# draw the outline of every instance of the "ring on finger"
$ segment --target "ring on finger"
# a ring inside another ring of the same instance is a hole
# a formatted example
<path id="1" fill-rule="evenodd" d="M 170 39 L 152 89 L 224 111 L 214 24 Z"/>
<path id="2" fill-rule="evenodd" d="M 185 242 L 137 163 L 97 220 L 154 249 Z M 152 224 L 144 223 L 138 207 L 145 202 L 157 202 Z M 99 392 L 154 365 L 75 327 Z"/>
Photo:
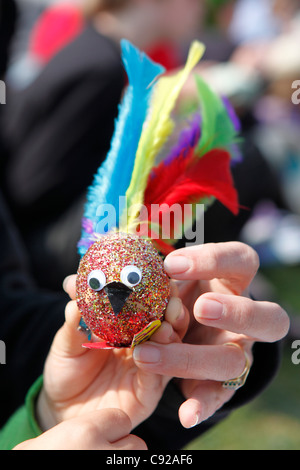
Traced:
<path id="1" fill-rule="evenodd" d="M 243 371 L 241 375 L 233 379 L 227 380 L 223 382 L 222 383 L 223 388 L 233 390 L 235 391 L 242 387 L 245 383 L 249 374 L 251 365 L 250 360 L 248 355 L 241 346 L 236 343 L 226 343 L 226 345 L 229 345 L 234 346 L 242 350 L 244 354 L 245 358 L 245 366 Z"/>

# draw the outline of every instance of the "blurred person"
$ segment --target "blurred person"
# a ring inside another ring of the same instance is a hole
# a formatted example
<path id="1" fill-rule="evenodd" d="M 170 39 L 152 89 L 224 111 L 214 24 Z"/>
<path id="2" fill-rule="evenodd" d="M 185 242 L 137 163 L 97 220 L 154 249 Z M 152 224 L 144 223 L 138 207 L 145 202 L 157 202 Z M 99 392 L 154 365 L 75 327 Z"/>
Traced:
<path id="1" fill-rule="evenodd" d="M 85 28 L 85 23 L 104 11 L 115 10 L 122 6 L 123 2 L 108 2 L 101 0 L 45 0 L 40 2 L 35 0 L 28 0 L 20 6 L 20 15 L 11 62 L 7 76 L 10 86 L 16 89 L 26 88 L 38 75 L 47 62 L 62 48 L 74 39 Z M 156 60 L 166 65 L 168 69 L 178 65 L 178 54 L 172 44 L 163 44 L 157 43 L 146 52 Z M 180 10 L 175 3 L 175 15 L 169 14 L 170 30 L 174 29 L 176 22 L 177 33 L 179 38 L 189 30 L 194 31 L 195 20 L 199 15 L 194 16 L 191 22 L 192 15 L 182 15 Z M 189 18 L 187 23 L 177 20 Z M 105 23 L 110 20 L 105 17 Z M 160 14 L 165 15 L 164 10 Z"/>
<path id="2" fill-rule="evenodd" d="M 300 6 L 299 4 L 299 0 L 274 0 L 273 5 L 273 11 L 274 15 L 278 18 L 281 24 L 281 30 L 284 32 L 288 32 L 295 16 L 295 15 L 299 15 L 299 10 Z"/>
<path id="3" fill-rule="evenodd" d="M 233 41 L 238 45 L 241 45 L 245 43 L 258 41 L 262 42 L 274 38 L 280 31 L 280 22 L 274 14 L 273 7 L 273 0 L 238 0 L 230 26 L 229 31 Z"/>
<path id="4" fill-rule="evenodd" d="M 277 0 L 269 5 L 269 14 L 277 23 L 278 27 L 275 34 L 261 38 L 254 38 L 246 42 L 237 49 L 232 58 L 232 62 L 242 69 L 259 74 L 263 82 L 263 88 L 261 94 L 253 105 L 254 124 L 252 128 L 252 138 L 267 163 L 277 176 L 279 188 L 282 196 L 282 203 L 279 207 L 298 214 L 300 213 L 299 196 L 300 166 L 299 113 L 299 106 L 295 105 L 292 100 L 293 90 L 292 86 L 299 77 L 300 71 L 300 59 L 298 47 L 300 39 L 300 5 L 298 1 L 290 0 L 285 1 Z M 264 25 L 262 16 L 259 21 L 262 29 Z"/>
<path id="5" fill-rule="evenodd" d="M 205 56 L 206 60 L 215 63 L 228 61 L 233 51 L 235 46 L 229 33 L 229 29 L 236 8 L 237 0 L 204 0 L 204 7 L 203 20 L 199 31 L 199 35 L 206 46 L 206 51 Z"/>
<path id="6" fill-rule="evenodd" d="M 32 27 L 41 14 L 54 0 L 15 0 L 15 3 L 18 10 L 18 19 L 16 25 L 16 29 L 14 37 L 12 42 L 12 46 L 10 54 L 10 59 L 9 64 L 8 73 L 10 73 L 10 69 L 15 66 L 15 64 L 22 60 L 25 55 L 28 46 L 29 38 Z"/>
<path id="7" fill-rule="evenodd" d="M 86 21 L 98 11 L 99 7 L 99 0 L 47 0 L 43 1 L 35 0 L 26 0 L 19 3 L 19 18 L 11 55 L 9 67 L 6 78 L 11 88 L 19 90 L 27 87 L 39 74 L 48 61 L 62 48 L 74 39 L 83 29 Z"/>
<path id="8" fill-rule="evenodd" d="M 164 0 L 160 2 L 153 0 L 113 0 L 109 2 L 99 1 L 99 10 L 90 20 L 80 35 L 53 57 L 33 83 L 21 92 L 11 90 L 5 111 L 4 132 L 10 154 L 2 180 L 7 199 L 29 253 L 34 277 L 41 286 L 59 289 L 65 276 L 76 271 L 78 261 L 76 245 L 80 237 L 82 212 L 86 191 L 96 170 L 108 151 L 118 107 L 126 79 L 120 58 L 119 40 L 125 37 L 141 48 L 150 48 L 158 42 L 191 35 L 196 26 L 199 7 L 198 0 L 189 0 L 189 8 L 184 0 Z M 52 275 L 54 265 L 57 271 Z"/>

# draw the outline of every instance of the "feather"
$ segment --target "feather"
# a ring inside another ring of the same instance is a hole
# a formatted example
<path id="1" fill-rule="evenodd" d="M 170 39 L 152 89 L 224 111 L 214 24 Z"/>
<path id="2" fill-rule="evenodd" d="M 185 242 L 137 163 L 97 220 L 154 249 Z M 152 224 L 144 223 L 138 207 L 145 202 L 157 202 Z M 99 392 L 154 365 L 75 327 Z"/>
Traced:
<path id="1" fill-rule="evenodd" d="M 182 230 L 178 232 L 178 227 L 182 227 L 184 222 L 186 227 L 186 223 L 183 219 L 185 204 L 196 204 L 207 200 L 207 198 L 216 198 L 226 207 L 235 214 L 239 212 L 238 196 L 234 185 L 230 168 L 231 157 L 227 151 L 220 149 L 215 149 L 210 151 L 200 158 L 195 158 L 194 148 L 190 148 L 188 154 L 183 150 L 180 155 L 167 165 L 164 161 L 154 169 L 149 179 L 145 195 L 144 203 L 147 209 L 148 221 L 140 220 L 145 225 L 143 230 L 146 234 L 147 226 L 152 220 L 162 220 L 165 212 L 174 205 L 180 205 L 182 210 L 178 213 L 179 221 L 174 211 L 175 216 L 171 233 L 169 240 L 155 240 L 160 249 L 164 254 L 168 253 L 168 244 L 174 243 L 178 238 L 178 233 L 182 235 Z M 160 227 L 156 231 L 160 236 L 162 227 Z M 190 225 L 193 221 L 193 217 L 190 217 Z M 169 246 L 169 251 L 173 249 Z"/>
<path id="2" fill-rule="evenodd" d="M 168 171 L 165 171 L 164 162 L 161 163 L 153 172 L 145 193 L 145 206 L 152 204 L 166 204 L 169 206 L 176 203 L 181 204 L 188 203 L 209 196 L 214 196 L 231 211 L 236 215 L 238 212 L 238 199 L 232 176 L 230 169 L 230 156 L 227 151 L 220 149 L 215 149 L 209 152 L 199 159 L 193 158 L 193 151 L 191 148 L 189 157 L 182 155 L 178 158 L 174 160 L 172 164 L 168 166 Z"/>
<path id="3" fill-rule="evenodd" d="M 197 90 L 201 106 L 202 124 L 202 132 L 197 151 L 201 156 L 213 149 L 220 148 L 225 148 L 231 153 L 233 148 L 232 145 L 237 142 L 237 136 L 238 130 L 237 117 L 231 113 L 233 113 L 233 109 L 228 107 L 228 102 L 225 103 L 217 94 L 216 95 L 199 75 L 195 76 Z"/>
<path id="4" fill-rule="evenodd" d="M 99 205 L 108 203 L 113 205 L 116 210 L 119 206 L 119 196 L 124 196 L 130 183 L 134 164 L 134 160 L 148 108 L 154 82 L 157 76 L 164 72 L 164 68 L 160 65 L 155 63 L 126 40 L 122 40 L 121 45 L 123 62 L 129 79 L 129 85 L 119 110 L 118 118 L 116 122 L 110 150 L 104 162 L 100 167 L 94 178 L 93 183 L 88 190 L 87 201 L 85 208 L 82 235 L 79 245 L 79 254 L 84 255 L 87 246 L 94 241 L 91 230 L 85 231 L 88 219 L 93 225 L 93 232 L 97 232 L 97 224 L 99 220 L 97 213 Z M 109 230 L 115 227 L 108 227 Z M 92 242 L 87 241 L 86 238 Z"/>
<path id="5" fill-rule="evenodd" d="M 191 119 L 188 127 L 184 128 L 179 135 L 178 139 L 178 143 L 173 147 L 168 155 L 164 160 L 165 165 L 169 164 L 176 158 L 182 154 L 180 153 L 188 154 L 189 149 L 195 147 L 199 140 L 201 135 L 201 117 L 199 113 L 196 113 Z"/>
<path id="6" fill-rule="evenodd" d="M 127 202 L 127 206 L 136 208 L 129 217 L 125 219 L 121 218 L 121 227 L 126 231 L 130 231 L 130 226 L 135 222 L 139 208 L 143 203 L 144 194 L 150 172 L 155 164 L 155 160 L 157 155 L 174 129 L 174 124 L 170 116 L 180 92 L 191 71 L 201 59 L 205 49 L 204 45 L 195 40 L 191 46 L 187 61 L 185 67 L 175 75 L 163 77 L 157 82 L 153 95 L 150 112 L 145 124 L 137 150 L 131 182 L 126 194 Z"/>

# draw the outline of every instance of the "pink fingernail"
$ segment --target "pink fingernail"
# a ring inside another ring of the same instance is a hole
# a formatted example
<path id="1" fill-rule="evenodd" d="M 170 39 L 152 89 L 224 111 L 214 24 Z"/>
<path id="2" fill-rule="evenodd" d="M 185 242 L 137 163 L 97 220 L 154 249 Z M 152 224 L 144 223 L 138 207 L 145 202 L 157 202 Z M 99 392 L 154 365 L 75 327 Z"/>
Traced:
<path id="1" fill-rule="evenodd" d="M 183 256 L 177 256 L 171 256 L 166 258 L 164 263 L 166 271 L 170 274 L 178 274 L 183 273 L 188 270 L 191 266 L 191 260 Z"/>
<path id="2" fill-rule="evenodd" d="M 139 345 L 141 346 L 136 346 L 133 351 L 133 356 L 136 361 L 150 364 L 159 362 L 161 357 L 159 349 L 151 345 Z"/>
<path id="3" fill-rule="evenodd" d="M 213 320 L 218 320 L 222 317 L 223 311 L 223 304 L 217 301 L 208 299 L 204 299 L 200 301 L 200 306 L 198 303 L 197 308 L 197 316 L 202 319 Z"/>

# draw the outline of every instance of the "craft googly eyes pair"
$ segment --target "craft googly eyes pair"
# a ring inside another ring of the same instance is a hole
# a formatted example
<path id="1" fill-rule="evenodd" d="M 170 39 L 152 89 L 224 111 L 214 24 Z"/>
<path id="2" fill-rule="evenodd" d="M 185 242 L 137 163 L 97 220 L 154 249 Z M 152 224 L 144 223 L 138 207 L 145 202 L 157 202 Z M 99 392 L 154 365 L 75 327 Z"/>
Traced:
<path id="1" fill-rule="evenodd" d="M 140 283 L 142 279 L 142 274 L 141 270 L 137 267 L 133 265 L 129 265 L 125 267 L 121 270 L 120 278 L 121 282 L 130 288 L 134 287 Z M 102 270 L 98 269 L 93 271 L 89 274 L 87 282 L 89 287 L 94 291 L 101 291 L 105 287 L 106 283 L 106 279 L 105 275 Z"/>

